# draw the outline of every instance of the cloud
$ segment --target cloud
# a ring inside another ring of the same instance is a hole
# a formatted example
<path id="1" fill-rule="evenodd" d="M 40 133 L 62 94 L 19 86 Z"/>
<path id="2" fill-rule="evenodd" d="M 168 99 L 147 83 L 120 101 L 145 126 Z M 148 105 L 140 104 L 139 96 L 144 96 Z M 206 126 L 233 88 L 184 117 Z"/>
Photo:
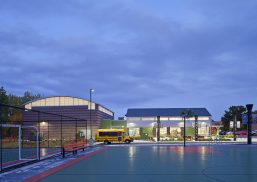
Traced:
<path id="1" fill-rule="evenodd" d="M 213 114 L 215 119 L 219 119 L 226 107 L 232 104 L 242 104 L 253 101 L 256 96 L 256 39 L 256 32 L 257 26 L 254 22 L 257 14 L 255 10 L 257 5 L 256 1 L 241 2 L 227 1 L 205 1 L 201 0 L 192 2 L 172 1 L 166 1 L 158 4 L 153 1 L 110 1 L 106 2 L 86 1 L 31 1 L 21 2 L 17 0 L 3 2 L 0 8 L 0 23 L 5 26 L 0 26 L 0 43 L 1 65 L 0 70 L 1 82 L 11 93 L 20 94 L 27 89 L 45 95 L 72 95 L 87 98 L 89 88 L 95 88 L 94 99 L 117 112 L 117 116 L 125 114 L 127 107 L 208 107 Z"/>

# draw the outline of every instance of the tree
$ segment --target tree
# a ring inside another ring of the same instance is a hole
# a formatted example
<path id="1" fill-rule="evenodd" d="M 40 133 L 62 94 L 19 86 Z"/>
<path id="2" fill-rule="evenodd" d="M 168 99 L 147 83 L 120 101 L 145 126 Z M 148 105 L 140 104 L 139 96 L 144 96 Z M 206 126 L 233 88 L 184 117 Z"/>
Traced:
<path id="1" fill-rule="evenodd" d="M 27 102 L 31 101 L 35 99 L 41 98 L 41 95 L 40 94 L 32 95 L 34 94 L 28 91 L 26 91 L 21 99 L 21 100 L 23 104 Z"/>
<path id="2" fill-rule="evenodd" d="M 24 95 L 20 97 L 12 94 L 7 95 L 7 94 L 4 88 L 2 86 L 0 89 L 0 103 L 7 104 L 13 106 L 20 106 L 25 103 L 30 101 L 41 97 L 40 93 L 35 95 L 28 91 L 24 92 Z M 21 121 L 22 121 L 22 112 L 21 110 L 9 107 L 2 107 L 2 111 L 0 116 L 3 121 L 11 123 L 15 123 Z"/>
<path id="3" fill-rule="evenodd" d="M 14 106 L 20 106 L 22 103 L 22 97 L 17 96 L 12 94 L 9 94 L 8 97 L 8 104 Z"/>
<path id="4" fill-rule="evenodd" d="M 256 114 L 257 114 L 257 110 L 256 110 L 251 113 Z"/>
<path id="5" fill-rule="evenodd" d="M 5 90 L 3 86 L 1 86 L 0 91 L 0 103 L 4 104 L 8 104 L 8 97 Z M 4 120 L 2 121 L 6 122 L 8 118 L 8 107 L 3 107 L 3 106 L 1 107 L 0 105 L 0 120 Z"/>
<path id="6" fill-rule="evenodd" d="M 3 86 L 1 86 L 0 91 L 0 103 L 7 104 L 8 104 L 8 97 L 5 90 Z"/>
<path id="7" fill-rule="evenodd" d="M 189 118 L 194 116 L 194 114 L 191 109 L 186 109 L 181 112 L 181 116 L 184 117 Z"/>
<path id="8" fill-rule="evenodd" d="M 9 123 L 15 123 L 21 121 L 22 121 L 22 111 L 18 109 L 13 108 L 9 108 L 9 119 L 8 117 Z M 8 104 L 12 106 L 20 106 L 22 104 L 22 100 L 21 97 L 11 94 L 9 94 L 8 97 Z"/>
<path id="9" fill-rule="evenodd" d="M 246 112 L 246 108 L 243 106 L 230 106 L 227 111 L 226 109 L 224 115 L 221 119 L 222 122 L 224 126 L 224 130 L 227 131 L 229 131 L 230 127 L 230 121 L 233 121 L 234 120 L 234 116 L 235 114 L 238 122 L 239 120 L 242 124 L 242 114 Z"/>
<path id="10" fill-rule="evenodd" d="M 15 106 L 19 106 L 25 103 L 33 100 L 39 98 L 41 98 L 41 95 L 39 94 L 34 95 L 34 94 L 28 91 L 26 91 L 22 97 L 17 96 L 9 94 L 11 95 L 7 96 L 9 97 L 9 104 Z M 23 117 L 22 119 L 22 114 L 21 110 L 16 109 L 12 109 L 9 115 L 10 115 L 9 120 L 11 122 L 17 122 L 22 121 Z"/>
<path id="11" fill-rule="evenodd" d="M 0 103 L 9 105 L 14 106 L 19 106 L 27 102 L 37 98 L 40 98 L 41 96 L 40 94 L 34 95 L 31 93 L 27 91 L 26 91 L 22 97 L 11 94 L 8 95 L 3 86 L 0 89 Z M 6 107 L 2 106 L 1 108 L 0 106 L 0 120 L 1 122 L 11 124 L 15 124 L 19 122 L 22 122 L 23 118 L 22 117 L 22 110 L 10 107 Z M 15 130 L 12 128 L 6 128 L 3 132 L 3 136 L 17 136 L 17 130 Z"/>

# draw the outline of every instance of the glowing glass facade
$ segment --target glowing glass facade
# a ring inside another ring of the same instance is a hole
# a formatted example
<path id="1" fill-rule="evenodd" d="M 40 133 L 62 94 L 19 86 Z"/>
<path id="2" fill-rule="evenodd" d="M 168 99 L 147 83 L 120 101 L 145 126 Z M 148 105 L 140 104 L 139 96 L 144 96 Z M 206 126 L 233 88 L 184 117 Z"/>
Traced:
<path id="1" fill-rule="evenodd" d="M 128 130 L 130 135 L 139 137 L 146 134 L 149 137 L 153 137 L 156 135 L 157 121 L 157 116 L 160 116 L 160 135 L 163 137 L 175 137 L 183 135 L 184 125 L 183 118 L 180 116 L 182 111 L 186 109 L 182 108 L 158 108 L 156 109 L 128 109 L 126 116 Z M 198 136 L 209 136 L 210 132 L 211 122 L 212 121 L 211 116 L 208 111 L 204 108 L 192 108 L 193 114 L 198 116 Z M 195 132 L 195 117 L 191 117 L 186 119 L 186 128 L 187 133 L 191 133 Z"/>

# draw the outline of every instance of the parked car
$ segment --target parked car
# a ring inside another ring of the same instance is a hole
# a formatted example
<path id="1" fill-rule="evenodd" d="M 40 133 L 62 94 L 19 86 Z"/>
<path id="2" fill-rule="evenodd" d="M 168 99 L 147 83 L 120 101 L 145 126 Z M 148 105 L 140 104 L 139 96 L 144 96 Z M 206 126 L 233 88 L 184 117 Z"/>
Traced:
<path id="1" fill-rule="evenodd" d="M 230 131 L 225 134 L 227 135 L 231 135 L 235 134 L 231 131 Z"/>
<path id="2" fill-rule="evenodd" d="M 240 131 L 236 131 L 235 133 L 236 135 L 240 135 Z"/>
<path id="3" fill-rule="evenodd" d="M 226 131 L 221 131 L 220 130 L 219 135 L 226 135 Z"/>
<path id="4" fill-rule="evenodd" d="M 239 135 L 247 135 L 247 131 L 243 131 L 245 130 L 241 131 L 240 130 Z"/>
<path id="5" fill-rule="evenodd" d="M 251 130 L 251 135 L 256 136 L 257 136 L 257 130 L 253 130 L 252 132 Z"/>

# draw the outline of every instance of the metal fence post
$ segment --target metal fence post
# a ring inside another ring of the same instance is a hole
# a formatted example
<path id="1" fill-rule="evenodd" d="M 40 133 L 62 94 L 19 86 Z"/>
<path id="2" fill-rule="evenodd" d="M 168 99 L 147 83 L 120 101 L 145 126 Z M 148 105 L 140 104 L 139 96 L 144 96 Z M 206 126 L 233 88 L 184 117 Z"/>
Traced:
<path id="1" fill-rule="evenodd" d="M 39 135 L 38 148 L 38 157 L 39 155 L 38 159 L 40 160 L 41 156 L 41 148 L 40 150 L 41 144 L 41 136 L 40 131 L 41 133 L 40 128 L 40 112 L 38 112 L 38 119 L 37 117 L 38 121 L 38 129 Z"/>
<path id="2" fill-rule="evenodd" d="M 75 121 L 75 141 L 77 144 L 77 118 Z"/>
<path id="3" fill-rule="evenodd" d="M 49 122 L 51 121 L 48 121 L 47 124 L 48 136 L 48 149 L 49 147 L 49 138 L 50 140 L 49 133 L 50 135 L 49 128 Z"/>
<path id="4" fill-rule="evenodd" d="M 86 144 L 87 142 L 87 119 L 86 121 Z"/>
<path id="5" fill-rule="evenodd" d="M 64 153 L 63 144 L 63 140 L 62 131 L 63 127 L 62 129 L 63 125 L 62 127 L 63 122 L 62 124 L 63 120 L 62 122 L 62 114 L 61 117 L 61 152 L 63 157 L 64 157 Z"/>
<path id="6" fill-rule="evenodd" d="M 0 141 L 1 139 L 0 144 L 0 151 L 1 149 L 0 153 L 1 159 L 0 164 L 1 162 L 0 167 L 0 171 L 2 171 L 2 167 L 3 157 L 2 153 L 3 155 L 2 150 L 2 136 L 3 138 L 2 132 L 3 134 L 2 125 L 3 124 L 2 121 L 3 123 L 2 118 L 2 107 L 0 104 L 0 123 L 1 121 L 0 129 L 0 133 L 1 131 L 0 136 Z"/>

